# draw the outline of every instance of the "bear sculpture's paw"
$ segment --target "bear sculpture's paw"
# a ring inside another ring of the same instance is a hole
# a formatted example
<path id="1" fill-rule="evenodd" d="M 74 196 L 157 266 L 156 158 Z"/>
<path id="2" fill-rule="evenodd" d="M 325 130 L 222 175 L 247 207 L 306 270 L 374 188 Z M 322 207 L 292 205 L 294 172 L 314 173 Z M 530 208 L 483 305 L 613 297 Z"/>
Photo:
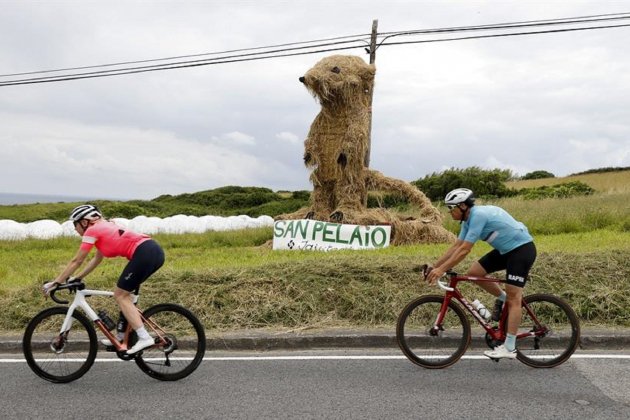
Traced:
<path id="1" fill-rule="evenodd" d="M 330 219 L 331 221 L 336 223 L 340 223 L 343 221 L 344 217 L 344 215 L 342 211 L 337 210 L 330 215 Z"/>
<path id="2" fill-rule="evenodd" d="M 310 211 L 305 215 L 305 219 L 313 219 L 315 215 L 315 212 L 314 211 Z"/>

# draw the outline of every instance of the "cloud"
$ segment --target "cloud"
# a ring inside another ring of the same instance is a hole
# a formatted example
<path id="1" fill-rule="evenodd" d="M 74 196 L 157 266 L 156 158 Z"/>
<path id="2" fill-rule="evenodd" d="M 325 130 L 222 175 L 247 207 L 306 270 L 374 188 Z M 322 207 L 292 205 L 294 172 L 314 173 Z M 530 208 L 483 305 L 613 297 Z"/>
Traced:
<path id="1" fill-rule="evenodd" d="M 3 144 L 3 152 L 0 156 L 0 164 L 3 173 L 13 173 L 17 176 L 0 178 L 0 191 L 23 192 L 22 184 L 36 186 L 31 190 L 36 193 L 59 191 L 72 195 L 100 194 L 105 197 L 151 198 L 166 193 L 192 192 L 227 185 L 260 185 L 260 178 L 270 176 L 267 163 L 253 154 L 242 153 L 228 146 L 179 137 L 172 133 L 154 130 L 142 130 L 132 127 L 84 125 L 73 122 L 29 115 L 0 114 L 0 124 L 6 127 L 0 140 Z M 246 135 L 232 135 L 240 139 L 248 139 Z M 21 138 L 27 141 L 15 141 Z"/>
<path id="2" fill-rule="evenodd" d="M 297 135 L 294 134 L 290 132 L 281 132 L 277 134 L 276 133 L 275 137 L 280 140 L 292 144 L 297 144 L 301 141 L 300 140 Z"/>
<path id="3" fill-rule="evenodd" d="M 220 137 L 221 140 L 227 140 L 228 142 L 232 142 L 241 145 L 246 145 L 251 146 L 255 145 L 255 138 L 246 134 L 236 131 L 232 131 L 234 132 L 227 133 Z"/>
<path id="4" fill-rule="evenodd" d="M 255 185 L 277 189 L 307 189 L 309 174 L 302 163 L 303 141 L 320 107 L 297 79 L 324 56 L 337 53 L 365 56 L 362 50 L 351 50 L 88 80 L 0 88 L 0 191 L 81 195 L 90 188 L 112 197 L 143 198 L 201 190 L 226 185 Z M 449 167 L 498 166 L 521 172 L 543 169 L 560 175 L 603 166 L 630 166 L 630 109 L 627 92 L 630 88 L 630 58 L 625 53 L 628 28 L 556 34 L 379 47 L 373 111 L 371 167 L 391 176 L 409 181 Z M 394 1 L 390 2 L 275 1 L 253 2 L 196 2 L 146 4 L 115 1 L 106 3 L 56 3 L 8 2 L 0 15 L 0 48 L 3 52 L 0 74 L 240 49 L 370 32 L 373 17 L 379 17 L 379 32 L 426 28 L 439 28 L 617 12 L 613 3 L 563 2 L 549 4 L 542 13 L 528 2 L 440 2 L 429 9 L 424 2 Z"/>

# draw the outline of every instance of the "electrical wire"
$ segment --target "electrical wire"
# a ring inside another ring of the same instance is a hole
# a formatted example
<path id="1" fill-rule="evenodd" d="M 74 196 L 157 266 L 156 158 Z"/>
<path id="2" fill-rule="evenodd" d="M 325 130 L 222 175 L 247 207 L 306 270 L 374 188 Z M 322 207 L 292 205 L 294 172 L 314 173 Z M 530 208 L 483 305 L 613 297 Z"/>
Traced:
<path id="1" fill-rule="evenodd" d="M 411 41 L 390 42 L 378 44 L 380 46 L 414 44 L 438 42 L 457 41 L 463 40 L 478 39 L 501 37 L 532 35 L 567 32 L 592 30 L 601 29 L 605 29 L 626 27 L 630 27 L 630 24 L 623 24 L 621 25 L 612 25 L 592 27 L 571 28 L 550 30 L 521 32 L 501 34 L 481 35 L 466 37 L 447 38 L 427 40 Z"/>
<path id="2" fill-rule="evenodd" d="M 287 43 L 268 46 L 171 57 L 147 60 L 140 60 L 98 65 L 0 75 L 0 77 L 11 77 L 24 75 L 47 74 L 55 72 L 95 69 L 133 64 L 139 64 L 169 61 L 169 63 L 86 72 L 0 81 L 0 87 L 74 80 L 158 71 L 239 62 L 286 57 L 362 48 L 370 44 L 366 39 L 370 34 L 343 36 L 310 41 Z M 460 27 L 378 33 L 378 37 L 385 35 L 376 48 L 383 46 L 453 41 L 501 37 L 530 35 L 626 27 L 630 24 L 593 26 L 520 32 L 514 32 L 446 38 L 391 42 L 391 38 L 402 36 L 414 36 L 476 31 L 492 31 L 547 26 L 570 25 L 630 19 L 630 13 L 608 14 L 545 20 L 527 21 Z M 201 57 L 210 55 L 219 57 L 171 62 L 183 58 Z"/>
<path id="3" fill-rule="evenodd" d="M 231 53 L 239 52 L 252 51 L 305 44 L 309 44 L 321 42 L 333 41 L 351 38 L 357 40 L 369 39 L 371 34 L 361 34 L 357 35 L 342 36 L 309 41 L 296 42 L 249 48 L 237 49 L 216 52 L 212 52 L 188 55 L 183 55 L 163 58 L 129 61 L 97 65 L 64 68 L 25 72 L 0 75 L 0 77 L 8 77 L 25 75 L 51 73 L 54 72 L 89 69 L 93 68 L 108 67 L 133 64 L 140 64 L 152 62 L 165 61 L 186 58 L 190 58 Z"/>

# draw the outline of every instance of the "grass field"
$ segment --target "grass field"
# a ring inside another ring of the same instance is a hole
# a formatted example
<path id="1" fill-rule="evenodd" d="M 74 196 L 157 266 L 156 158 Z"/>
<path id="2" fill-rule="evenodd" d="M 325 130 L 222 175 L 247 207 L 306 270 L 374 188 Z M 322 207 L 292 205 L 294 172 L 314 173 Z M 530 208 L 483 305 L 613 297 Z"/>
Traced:
<path id="1" fill-rule="evenodd" d="M 578 175 L 566 177 L 537 179 L 535 180 L 513 181 L 505 184 L 509 187 L 518 189 L 523 188 L 539 187 L 545 185 L 554 185 L 567 182 L 576 181 L 584 182 L 599 192 L 604 192 L 613 194 L 618 193 L 630 193 L 630 171 L 621 171 L 617 172 L 610 172 L 590 174 Z"/>
<path id="2" fill-rule="evenodd" d="M 273 234 L 271 228 L 242 231 L 179 235 L 156 235 L 168 255 L 165 265 L 143 288 L 141 306 L 167 301 L 181 303 L 197 313 L 207 328 L 216 331 L 246 328 L 268 328 L 283 329 L 356 326 L 361 327 L 394 327 L 396 317 L 406 303 L 419 294 L 438 291 L 419 282 L 418 265 L 435 261 L 448 245 L 422 245 L 395 247 L 373 251 L 341 251 L 328 253 L 289 251 L 272 251 L 267 244 Z M 514 198 L 495 201 L 529 226 L 535 237 L 539 255 L 526 292 L 546 291 L 562 296 L 572 304 L 585 324 L 630 327 L 630 222 L 628 178 L 626 173 L 585 175 L 585 179 L 599 182 L 598 194 L 568 199 L 526 200 Z M 52 240 L 0 241 L 0 331 L 20 331 L 34 314 L 52 303 L 43 299 L 39 291 L 41 284 L 57 275 L 77 250 L 79 238 L 61 238 Z M 91 287 L 111 289 L 125 263 L 122 259 L 106 260 L 87 280 Z M 490 249 L 485 243 L 478 243 L 468 259 L 459 266 L 463 271 L 467 265 Z M 476 290 L 468 291 L 488 305 L 492 304 L 492 298 Z M 97 301 L 96 307 L 116 312 L 113 302 Z M 456 233 L 459 225 L 448 220 L 446 226 Z M 615 181 L 604 179 L 603 175 L 612 175 Z"/>

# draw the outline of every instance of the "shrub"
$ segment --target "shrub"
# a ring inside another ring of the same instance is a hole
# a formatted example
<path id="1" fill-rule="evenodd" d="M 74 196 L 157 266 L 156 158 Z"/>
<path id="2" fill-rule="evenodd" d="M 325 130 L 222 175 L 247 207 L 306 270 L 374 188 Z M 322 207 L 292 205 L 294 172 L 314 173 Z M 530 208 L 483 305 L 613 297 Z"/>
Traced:
<path id="1" fill-rule="evenodd" d="M 573 181 L 566 183 L 558 184 L 550 186 L 545 186 L 520 189 L 517 193 L 525 199 L 561 198 L 565 198 L 592 194 L 596 191 L 588 185 L 580 181 Z"/>
<path id="2" fill-rule="evenodd" d="M 306 200 L 306 201 L 310 200 L 311 192 L 309 191 L 303 190 L 299 190 L 301 191 L 294 191 L 291 195 L 292 198 L 300 200 Z"/>
<path id="3" fill-rule="evenodd" d="M 505 186 L 505 182 L 514 178 L 513 173 L 507 169 L 501 169 L 485 170 L 478 167 L 472 167 L 464 169 L 451 168 L 440 173 L 434 173 L 411 183 L 417 187 L 430 199 L 434 201 L 441 201 L 448 192 L 456 188 L 468 188 L 474 191 L 476 197 L 504 197 L 516 195 L 516 191 Z"/>
<path id="4" fill-rule="evenodd" d="M 102 210 L 105 217 L 108 218 L 120 217 L 130 219 L 135 217 L 146 213 L 145 209 L 140 206 L 135 204 L 131 204 L 124 202 L 108 202 L 98 207 Z"/>
<path id="5" fill-rule="evenodd" d="M 550 172 L 542 170 L 539 170 L 528 173 L 521 178 L 523 180 L 541 179 L 548 178 L 555 178 L 554 174 Z"/>

